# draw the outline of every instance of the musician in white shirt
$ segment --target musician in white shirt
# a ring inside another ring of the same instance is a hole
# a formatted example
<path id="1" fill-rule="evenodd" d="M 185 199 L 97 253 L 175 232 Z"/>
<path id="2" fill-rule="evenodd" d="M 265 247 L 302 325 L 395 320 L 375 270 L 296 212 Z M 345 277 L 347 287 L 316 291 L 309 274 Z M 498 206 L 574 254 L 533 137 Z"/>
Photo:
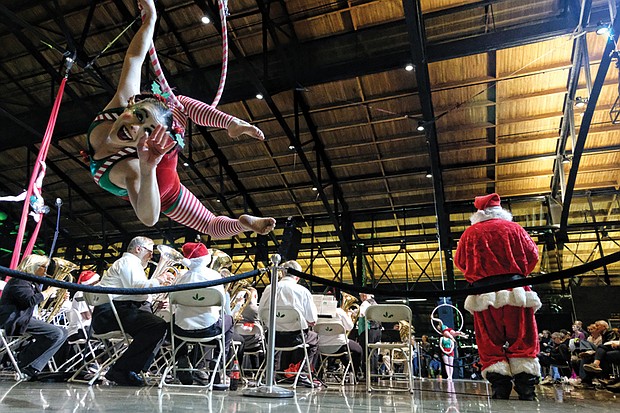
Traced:
<path id="1" fill-rule="evenodd" d="M 348 339 L 346 334 L 339 334 L 337 335 L 319 335 L 319 348 L 321 352 L 333 354 L 345 352 L 347 343 L 351 352 L 352 360 L 355 373 L 361 371 L 362 346 L 355 341 Z M 342 324 L 347 334 L 354 326 L 353 322 L 349 314 L 341 308 L 337 308 L 335 314 L 336 320 Z M 348 361 L 345 355 L 341 360 L 345 366 Z"/>
<path id="2" fill-rule="evenodd" d="M 318 359 L 318 334 L 309 330 L 309 326 L 313 326 L 316 322 L 318 318 L 318 312 L 312 298 L 311 292 L 303 286 L 298 284 L 299 277 L 286 273 L 278 283 L 276 295 L 276 302 L 277 306 L 291 306 L 299 310 L 303 316 L 301 322 L 306 343 L 308 346 L 308 355 L 312 364 L 315 365 Z M 288 333 L 297 330 L 297 327 L 288 323 L 284 323 L 276 321 L 276 344 L 284 346 L 296 345 L 297 335 Z M 270 310 L 271 284 L 265 288 L 259 304 L 261 318 L 264 322 L 269 319 Z M 291 268 L 301 272 L 301 267 L 296 261 L 290 260 L 281 266 L 285 268 Z M 284 359 L 283 364 L 287 365 Z"/>

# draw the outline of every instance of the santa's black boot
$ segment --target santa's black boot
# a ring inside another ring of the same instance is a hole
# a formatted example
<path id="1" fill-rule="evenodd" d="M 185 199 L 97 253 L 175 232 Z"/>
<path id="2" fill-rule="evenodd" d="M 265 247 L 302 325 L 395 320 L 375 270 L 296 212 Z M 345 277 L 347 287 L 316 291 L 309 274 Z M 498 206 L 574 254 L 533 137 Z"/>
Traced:
<path id="1" fill-rule="evenodd" d="M 534 375 L 527 373 L 519 373 L 514 376 L 514 380 L 515 384 L 514 387 L 519 396 L 519 400 L 526 400 L 533 401 L 538 400 L 536 394 L 535 390 L 535 386 L 539 383 L 539 376 Z"/>
<path id="2" fill-rule="evenodd" d="M 486 379 L 491 383 L 492 389 L 492 399 L 508 399 L 512 391 L 512 377 L 493 372 L 486 374 Z"/>

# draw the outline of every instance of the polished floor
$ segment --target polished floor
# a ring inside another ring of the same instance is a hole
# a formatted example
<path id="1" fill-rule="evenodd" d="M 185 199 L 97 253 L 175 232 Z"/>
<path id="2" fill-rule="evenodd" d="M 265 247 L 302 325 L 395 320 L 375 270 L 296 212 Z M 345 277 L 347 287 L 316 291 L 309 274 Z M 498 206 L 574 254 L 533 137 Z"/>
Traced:
<path id="1" fill-rule="evenodd" d="M 510 401 L 490 400 L 486 395 L 487 389 L 484 382 L 460 380 L 428 380 L 416 381 L 414 394 L 404 393 L 367 393 L 364 386 L 331 386 L 318 390 L 298 389 L 293 398 L 283 399 L 256 398 L 244 396 L 241 391 L 208 393 L 198 389 L 168 388 L 160 391 L 157 387 L 136 388 L 98 385 L 92 387 L 62 383 L 35 383 L 0 380 L 0 412 L 20 413 L 31 412 L 121 412 L 125 413 L 198 411 L 202 413 L 226 413 L 249 412 L 253 413 L 358 412 L 439 412 L 443 413 L 490 412 L 510 412 L 527 413 L 531 412 L 562 413 L 578 411 L 590 413 L 605 412 L 620 412 L 620 395 L 606 391 L 582 390 L 568 385 L 538 386 L 539 402 L 527 402 L 516 400 L 515 394 Z"/>

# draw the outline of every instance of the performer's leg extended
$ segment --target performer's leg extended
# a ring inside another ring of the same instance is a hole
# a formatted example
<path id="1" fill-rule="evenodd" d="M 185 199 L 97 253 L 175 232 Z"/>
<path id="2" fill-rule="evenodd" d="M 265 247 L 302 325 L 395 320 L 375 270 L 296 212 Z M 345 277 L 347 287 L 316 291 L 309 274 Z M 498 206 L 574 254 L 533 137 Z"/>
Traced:
<path id="1" fill-rule="evenodd" d="M 224 216 L 217 216 L 207 209 L 188 189 L 181 185 L 181 189 L 177 201 L 170 207 L 165 210 L 164 214 L 176 222 L 196 230 L 201 233 L 210 235 L 215 238 L 227 238 L 249 230 L 262 234 L 270 232 L 276 224 L 274 218 L 259 218 L 244 214 L 239 219 L 235 219 Z"/>

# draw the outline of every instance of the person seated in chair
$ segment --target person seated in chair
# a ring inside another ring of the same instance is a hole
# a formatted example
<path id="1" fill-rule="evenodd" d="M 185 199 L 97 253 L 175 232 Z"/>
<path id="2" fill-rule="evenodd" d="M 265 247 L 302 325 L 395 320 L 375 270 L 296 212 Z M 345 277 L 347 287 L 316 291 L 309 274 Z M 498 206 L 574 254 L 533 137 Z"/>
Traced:
<path id="1" fill-rule="evenodd" d="M 227 299 L 223 307 L 229 312 L 221 315 L 220 310 L 214 307 L 208 308 L 205 312 L 205 307 L 194 307 L 182 305 L 176 305 L 174 312 L 174 333 L 181 336 L 197 338 L 206 338 L 218 335 L 222 332 L 222 318 L 224 325 L 225 355 L 229 354 L 233 337 L 233 321 L 230 311 L 230 304 Z M 184 264 L 190 269 L 176 280 L 175 285 L 218 280 L 222 278 L 220 273 L 208 267 L 211 262 L 212 256 L 210 252 L 204 244 L 191 242 L 183 245 L 182 250 L 185 258 Z M 193 384 L 194 379 L 203 384 L 207 381 L 206 377 L 197 373 L 193 374 L 188 371 L 178 371 L 178 378 L 182 384 L 189 385 Z M 188 368 L 190 364 L 187 345 L 183 344 L 177 352 L 177 362 L 179 368 Z M 222 285 L 211 287 L 220 291 L 223 296 L 227 297 Z M 220 385 L 220 379 L 216 375 L 214 383 Z M 196 353 L 192 356 L 197 361 L 201 356 Z M 214 386 L 218 390 L 225 386 Z"/>
<path id="2" fill-rule="evenodd" d="M 319 348 L 321 352 L 334 354 L 337 353 L 346 353 L 346 347 L 348 342 L 355 374 L 362 371 L 361 370 L 362 348 L 359 343 L 347 338 L 347 334 L 339 334 L 331 336 L 319 335 Z M 336 320 L 342 324 L 347 333 L 355 326 L 349 314 L 341 308 L 336 308 Z M 346 365 L 348 361 L 348 357 L 345 355 L 341 361 Z"/>
<path id="3" fill-rule="evenodd" d="M 119 385 L 128 386 L 141 386 L 146 385 L 140 373 L 148 370 L 166 336 L 168 329 L 168 323 L 153 313 L 149 297 L 145 295 L 119 295 L 114 298 L 114 303 L 124 330 L 133 340 L 126 350 L 105 375 L 106 379 Z M 155 287 L 169 283 L 172 279 L 170 273 L 165 273 L 154 279 L 147 279 L 145 269 L 153 254 L 153 241 L 146 237 L 138 236 L 131 240 L 124 255 L 114 262 L 102 278 L 99 285 L 103 287 L 128 288 L 144 288 Z M 119 326 L 110 303 L 105 303 L 96 306 L 93 312 L 92 327 L 95 332 L 102 333 L 118 330 Z"/>
<path id="4" fill-rule="evenodd" d="M 48 362 L 61 347 L 68 337 L 67 329 L 33 318 L 33 314 L 36 306 L 57 293 L 58 287 L 49 287 L 43 292 L 37 283 L 12 277 L 7 283 L 0 298 L 0 327 L 5 330 L 7 336 L 18 336 L 27 334 L 34 338 L 26 347 L 18 352 L 17 361 L 21 371 L 32 381 L 36 380 L 40 371 L 44 369 Z M 18 271 L 34 274 L 41 277 L 45 276 L 50 260 L 45 255 L 27 255 L 18 266 Z"/>
<path id="5" fill-rule="evenodd" d="M 270 284 L 265 288 L 259 304 L 261 311 L 261 316 L 265 322 L 269 319 L 271 300 L 271 294 L 276 293 L 276 306 L 290 306 L 295 308 L 300 311 L 302 316 L 301 323 L 306 344 L 308 345 L 307 351 L 311 366 L 315 366 L 318 359 L 318 335 L 316 332 L 309 330 L 309 327 L 314 326 L 318 318 L 318 314 L 317 309 L 313 301 L 311 293 L 308 289 L 298 283 L 299 277 L 285 271 L 277 287 L 277 291 L 273 292 Z M 275 342 L 277 346 L 293 346 L 299 344 L 299 335 L 294 333 L 299 326 L 292 326 L 281 323 L 276 319 L 276 335 Z M 283 354 L 280 360 L 280 366 L 286 367 L 302 359 L 297 357 L 291 361 L 291 354 Z M 282 267 L 301 271 L 301 266 L 295 261 L 291 260 L 284 263 Z"/>

